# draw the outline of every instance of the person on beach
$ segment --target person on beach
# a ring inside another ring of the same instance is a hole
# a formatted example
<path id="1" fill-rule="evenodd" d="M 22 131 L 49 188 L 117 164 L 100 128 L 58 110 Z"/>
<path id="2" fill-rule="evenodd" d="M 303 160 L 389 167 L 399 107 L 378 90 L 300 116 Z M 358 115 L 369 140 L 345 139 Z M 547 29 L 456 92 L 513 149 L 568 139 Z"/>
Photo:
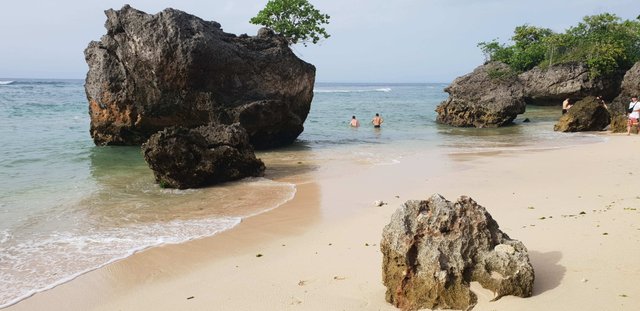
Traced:
<path id="1" fill-rule="evenodd" d="M 359 127 L 360 125 L 359 119 L 358 121 L 355 116 L 352 116 L 352 118 L 350 122 L 350 126 L 353 127 Z"/>
<path id="2" fill-rule="evenodd" d="M 608 107 L 605 101 L 602 97 L 603 96 L 597 96 L 596 99 L 600 105 L 601 104 L 605 109 L 608 109 Z"/>
<path id="3" fill-rule="evenodd" d="M 568 109 L 570 109 L 572 105 L 572 100 L 569 98 L 567 98 L 563 101 L 562 106 L 562 113 L 563 115 L 567 113 Z"/>
<path id="4" fill-rule="evenodd" d="M 374 118 L 373 118 L 371 122 L 374 126 L 374 128 L 380 128 L 382 123 L 385 121 L 379 116 L 379 113 L 376 113 Z"/>
<path id="5" fill-rule="evenodd" d="M 640 133 L 640 127 L 638 123 L 638 119 L 640 118 L 640 104 L 638 103 L 637 96 L 633 96 L 630 103 L 629 104 L 628 111 L 630 111 L 629 115 L 628 116 L 627 131 L 627 135 L 630 135 L 631 129 L 632 126 L 636 126 L 638 129 L 638 133 Z"/>

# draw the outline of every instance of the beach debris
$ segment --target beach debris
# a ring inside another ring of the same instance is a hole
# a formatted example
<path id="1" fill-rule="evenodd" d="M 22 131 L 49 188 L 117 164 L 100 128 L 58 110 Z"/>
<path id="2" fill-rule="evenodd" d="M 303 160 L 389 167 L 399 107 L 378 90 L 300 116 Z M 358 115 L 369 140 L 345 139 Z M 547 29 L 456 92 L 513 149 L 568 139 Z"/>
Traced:
<path id="1" fill-rule="evenodd" d="M 187 300 L 194 299 L 194 296 L 191 296 L 186 298 Z"/>
<path id="2" fill-rule="evenodd" d="M 588 282 L 588 279 L 584 278 L 580 280 L 582 281 L 581 282 L 585 283 Z"/>
<path id="3" fill-rule="evenodd" d="M 306 285 L 307 281 L 303 280 L 301 280 L 298 282 L 298 286 L 302 286 Z"/>
<path id="4" fill-rule="evenodd" d="M 413 200 L 405 202 L 393 215 L 389 224 L 384 228 L 380 247 L 383 255 L 383 282 L 387 288 L 386 300 L 402 310 L 413 310 L 427 308 L 470 310 L 476 303 L 477 298 L 470 288 L 470 283 L 475 281 L 495 293 L 495 300 L 506 295 L 528 297 L 532 295 L 534 277 L 534 271 L 523 243 L 512 239 L 499 229 L 498 225 L 485 208 L 479 205 L 471 198 L 462 195 L 456 202 L 451 202 L 435 193 L 427 200 Z"/>
<path id="5" fill-rule="evenodd" d="M 532 210 L 536 208 L 532 206 L 531 206 L 530 206 L 527 208 Z"/>
<path id="6" fill-rule="evenodd" d="M 387 203 L 381 200 L 377 200 L 373 202 L 373 205 L 377 207 L 379 207 L 387 204 Z"/>
<path id="7" fill-rule="evenodd" d="M 259 253 L 255 255 L 257 256 L 255 257 L 263 257 L 263 254 Z"/>
<path id="8" fill-rule="evenodd" d="M 605 236 L 609 234 L 607 232 L 603 232 L 605 233 L 602 233 L 602 235 L 606 235 Z"/>
<path id="9" fill-rule="evenodd" d="M 367 243 L 363 244 L 366 246 L 369 246 L 369 244 Z"/>
<path id="10" fill-rule="evenodd" d="M 583 211 L 582 211 L 578 214 L 580 215 L 584 215 L 587 213 Z"/>
<path id="11" fill-rule="evenodd" d="M 538 218 L 541 220 L 545 220 L 547 218 L 543 216 L 543 217 Z"/>
<path id="12" fill-rule="evenodd" d="M 620 294 L 619 297 L 627 298 L 629 296 L 625 294 Z"/>
<path id="13" fill-rule="evenodd" d="M 344 280 L 347 278 L 343 276 L 334 276 L 334 278 L 332 279 L 337 280 Z"/>

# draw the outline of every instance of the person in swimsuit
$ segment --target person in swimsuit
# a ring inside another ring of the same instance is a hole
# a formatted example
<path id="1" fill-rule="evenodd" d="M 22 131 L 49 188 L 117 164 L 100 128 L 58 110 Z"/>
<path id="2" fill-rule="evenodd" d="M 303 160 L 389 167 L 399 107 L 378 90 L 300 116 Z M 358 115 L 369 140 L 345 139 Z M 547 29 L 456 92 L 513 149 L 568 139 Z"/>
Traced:
<path id="1" fill-rule="evenodd" d="M 371 121 L 374 126 L 374 128 L 380 128 L 382 123 L 385 121 L 380 117 L 378 113 L 376 113 L 374 119 L 373 117 L 372 121 Z"/>
<path id="2" fill-rule="evenodd" d="M 569 108 L 571 108 L 572 104 L 572 99 L 570 98 L 568 98 L 564 100 L 562 104 L 562 113 L 563 115 L 567 113 Z"/>
<path id="3" fill-rule="evenodd" d="M 352 116 L 352 118 L 350 122 L 350 126 L 353 127 L 359 127 L 360 125 L 359 119 L 358 121 L 355 116 Z"/>

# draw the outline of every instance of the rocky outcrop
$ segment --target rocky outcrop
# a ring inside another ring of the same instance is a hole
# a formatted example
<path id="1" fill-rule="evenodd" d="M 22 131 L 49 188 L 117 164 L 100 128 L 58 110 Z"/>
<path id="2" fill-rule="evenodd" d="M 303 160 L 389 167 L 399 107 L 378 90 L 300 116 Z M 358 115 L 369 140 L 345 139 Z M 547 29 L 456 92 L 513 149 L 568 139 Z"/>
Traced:
<path id="1" fill-rule="evenodd" d="M 584 98 L 588 96 L 601 96 L 608 102 L 620 92 L 620 86 L 624 73 L 616 72 L 605 77 L 591 78 L 587 65 L 579 63 L 568 63 L 555 65 L 544 69 L 538 67 L 518 75 L 512 73 L 507 65 L 493 62 L 483 65 L 477 68 L 470 74 L 458 78 L 444 90 L 450 94 L 449 98 L 438 106 L 436 110 L 438 114 L 437 120 L 442 123 L 458 126 L 494 127 L 510 124 L 517 116 L 525 111 L 525 105 L 555 105 L 560 106 L 565 98 Z"/>
<path id="2" fill-rule="evenodd" d="M 207 125 L 192 129 L 177 127 L 170 127 L 153 135 L 142 147 L 144 158 L 154 173 L 156 181 L 163 187 L 183 189 L 200 187 L 217 183 L 239 179 L 252 176 L 262 176 L 265 169 L 263 162 L 255 157 L 246 132 L 242 127 L 237 124 L 231 125 Z"/>
<path id="3" fill-rule="evenodd" d="M 609 125 L 611 121 L 611 117 L 607 109 L 595 97 L 589 96 L 577 102 L 562 116 L 554 127 L 554 131 L 568 132 L 591 131 L 601 131 Z"/>
<path id="4" fill-rule="evenodd" d="M 85 51 L 85 57 L 89 67 L 85 87 L 91 118 L 91 135 L 97 145 L 140 145 L 156 132 L 170 126 L 195 127 L 209 123 L 222 124 L 239 123 L 246 129 L 254 148 L 266 148 L 290 144 L 303 130 L 303 125 L 310 108 L 315 77 L 315 67 L 297 58 L 290 49 L 286 40 L 263 28 L 255 37 L 225 33 L 219 23 L 206 21 L 178 10 L 167 9 L 153 16 L 127 6 L 119 10 L 107 10 L 106 33 L 98 42 L 91 42 Z"/>
<path id="5" fill-rule="evenodd" d="M 615 73 L 606 77 L 592 78 L 590 76 L 588 67 L 582 63 L 566 63 L 552 66 L 543 69 L 538 67 L 532 69 L 517 76 L 524 86 L 524 93 L 526 104 L 541 105 L 555 105 L 559 106 L 565 98 L 583 98 L 589 96 L 601 96 L 606 99 L 611 100 L 618 94 L 624 73 Z"/>
<path id="6" fill-rule="evenodd" d="M 381 246 L 383 257 L 383 282 L 387 288 L 385 300 L 404 310 L 431 309 L 471 309 L 477 301 L 476 296 L 470 289 L 470 282 L 477 281 L 484 287 L 493 291 L 498 299 L 506 294 L 527 297 L 532 295 L 534 272 L 529 260 L 526 247 L 520 242 L 511 239 L 499 229 L 498 225 L 487 211 L 470 198 L 462 196 L 454 204 L 437 194 L 425 201 L 407 201 L 393 215 L 390 223 L 384 228 Z"/>
<path id="7" fill-rule="evenodd" d="M 477 68 L 471 73 L 456 79 L 445 90 L 450 97 L 436 108 L 438 122 L 459 127 L 496 127 L 509 124 L 515 119 L 517 115 L 525 112 L 525 103 L 523 95 L 523 86 L 507 65 L 500 63 L 495 62 L 484 65 Z"/>
<path id="8" fill-rule="evenodd" d="M 621 114 L 626 115 L 626 110 L 631 100 L 631 96 L 640 96 L 640 62 L 637 62 L 631 69 L 627 71 L 621 84 L 621 89 L 619 94 L 613 101 L 611 105 L 612 109 L 611 110 L 617 115 Z"/>

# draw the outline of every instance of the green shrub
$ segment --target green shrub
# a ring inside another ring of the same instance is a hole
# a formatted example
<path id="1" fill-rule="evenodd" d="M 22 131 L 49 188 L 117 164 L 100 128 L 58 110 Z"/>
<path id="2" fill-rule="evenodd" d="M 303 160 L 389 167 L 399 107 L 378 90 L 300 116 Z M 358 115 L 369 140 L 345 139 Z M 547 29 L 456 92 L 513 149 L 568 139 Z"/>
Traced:
<path id="1" fill-rule="evenodd" d="M 615 15 L 607 13 L 597 15 L 587 16 L 578 25 L 571 27 L 564 33 L 555 33 L 549 29 L 525 25 L 516 27 L 514 34 L 511 39 L 512 45 L 501 44 L 495 39 L 489 42 L 482 42 L 478 45 L 488 60 L 504 62 L 518 72 L 526 71 L 536 66 L 542 67 L 557 64 L 572 62 L 583 62 L 589 67 L 591 78 L 610 74 L 620 69 L 627 70 L 636 62 L 640 60 L 640 21 L 623 21 Z"/>

